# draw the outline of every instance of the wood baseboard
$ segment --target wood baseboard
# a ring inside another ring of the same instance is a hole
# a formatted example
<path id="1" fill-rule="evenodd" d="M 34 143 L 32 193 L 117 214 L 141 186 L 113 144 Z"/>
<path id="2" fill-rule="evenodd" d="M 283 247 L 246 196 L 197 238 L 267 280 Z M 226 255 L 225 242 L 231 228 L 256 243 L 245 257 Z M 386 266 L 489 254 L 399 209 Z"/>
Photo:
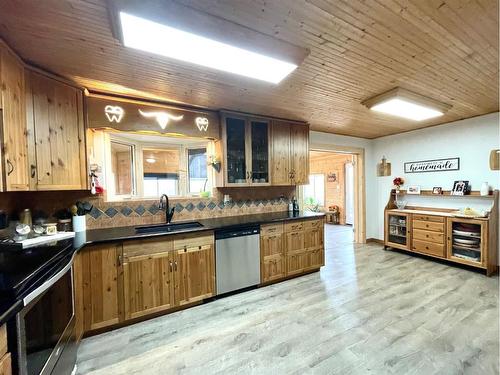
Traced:
<path id="1" fill-rule="evenodd" d="M 366 243 L 376 243 L 382 245 L 384 245 L 384 241 L 380 239 L 374 238 L 368 238 L 367 240 L 366 238 Z"/>

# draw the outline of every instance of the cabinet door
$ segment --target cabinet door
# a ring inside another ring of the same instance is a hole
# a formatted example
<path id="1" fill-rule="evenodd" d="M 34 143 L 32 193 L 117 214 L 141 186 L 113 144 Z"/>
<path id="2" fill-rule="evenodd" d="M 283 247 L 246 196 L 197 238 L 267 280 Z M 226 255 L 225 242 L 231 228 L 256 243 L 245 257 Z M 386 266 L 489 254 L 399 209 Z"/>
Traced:
<path id="1" fill-rule="evenodd" d="M 82 250 L 83 287 L 84 289 L 84 325 L 85 331 L 97 329 L 112 325 L 121 321 L 121 317 L 122 295 L 120 295 L 122 278 L 122 269 L 119 258 L 122 252 L 122 248 L 121 244 L 106 244 L 104 245 L 96 245 Z"/>
<path id="2" fill-rule="evenodd" d="M 261 236 L 260 242 L 261 260 L 261 282 L 266 282 L 281 278 L 285 276 L 285 261 L 282 237 L 283 237 L 281 233 L 280 234 Z"/>
<path id="3" fill-rule="evenodd" d="M 386 211 L 385 218 L 385 232 L 384 239 L 385 237 L 384 245 L 405 250 L 410 250 L 410 217 L 408 214 L 400 213 L 392 213 Z"/>
<path id="4" fill-rule="evenodd" d="M 269 121 L 260 120 L 251 120 L 249 124 L 250 128 L 251 154 L 251 183 L 254 185 L 267 185 L 270 183 L 269 168 L 270 161 L 269 154 Z"/>
<path id="5" fill-rule="evenodd" d="M 308 249 L 314 249 L 318 248 L 323 247 L 323 229 L 321 228 L 316 228 L 314 229 L 308 230 L 304 232 L 304 236 L 305 248 Z"/>
<path id="6" fill-rule="evenodd" d="M 3 176 L 2 183 L 4 191 L 21 191 L 29 189 L 28 159 L 27 126 L 26 121 L 25 90 L 25 85 L 24 68 L 19 60 L 8 50 L 0 46 L 0 52 L 1 78 L 0 82 L 2 110 L 0 113 L 0 124 L 2 128 L 2 156 Z"/>
<path id="7" fill-rule="evenodd" d="M 6 353 L 0 360 L 0 375 L 11 375 L 12 373 L 12 364 L 11 355 L 10 353 Z"/>
<path id="8" fill-rule="evenodd" d="M 75 338 L 77 342 L 82 338 L 84 331 L 84 290 L 83 267 L 83 257 L 82 255 L 83 251 L 80 251 L 75 257 L 73 265 L 74 298 L 75 320 Z"/>
<path id="9" fill-rule="evenodd" d="M 173 280 L 173 264 L 172 253 L 171 251 L 149 255 L 142 255 L 129 257 L 125 256 L 123 264 L 123 277 L 124 305 L 125 319 L 131 319 L 169 309 L 174 306 Z"/>
<path id="10" fill-rule="evenodd" d="M 272 185 L 291 185 L 290 162 L 290 126 L 288 123 L 279 121 L 273 121 L 271 128 L 271 174 Z"/>
<path id="11" fill-rule="evenodd" d="M 308 126 L 300 125 L 291 125 L 291 158 L 292 180 L 295 185 L 299 185 L 308 184 L 309 176 L 309 130 Z"/>
<path id="12" fill-rule="evenodd" d="M 286 251 L 288 254 L 294 252 L 300 251 L 304 251 L 305 249 L 305 243 L 304 232 L 290 232 L 292 233 L 287 233 L 285 234 L 286 238 Z"/>
<path id="13" fill-rule="evenodd" d="M 311 264 L 310 257 L 310 253 L 306 251 L 301 252 L 297 252 L 292 254 L 288 254 L 286 258 L 287 258 L 287 275 L 292 275 L 302 273 L 309 268 Z"/>
<path id="14" fill-rule="evenodd" d="M 87 188 L 85 146 L 84 141 L 83 106 L 82 91 L 36 73 L 31 73 L 31 86 L 33 98 L 33 118 L 35 133 L 36 175 L 32 174 L 36 180 L 38 190 L 66 190 L 83 189 Z"/>
<path id="15" fill-rule="evenodd" d="M 215 272 L 214 249 L 213 243 L 174 251 L 174 293 L 176 305 L 182 305 L 202 300 L 213 296 L 215 289 Z"/>
<path id="16" fill-rule="evenodd" d="M 286 275 L 285 270 L 285 257 L 281 255 L 277 255 L 273 256 L 267 257 L 261 262 L 261 282 L 263 283 L 283 278 Z"/>
<path id="17" fill-rule="evenodd" d="M 250 179 L 249 172 L 247 169 L 247 156 L 246 139 L 247 135 L 246 126 L 246 121 L 244 118 L 228 117 L 224 117 L 223 135 L 225 142 L 225 167 L 226 179 L 225 177 L 226 186 L 243 186 L 247 185 Z"/>

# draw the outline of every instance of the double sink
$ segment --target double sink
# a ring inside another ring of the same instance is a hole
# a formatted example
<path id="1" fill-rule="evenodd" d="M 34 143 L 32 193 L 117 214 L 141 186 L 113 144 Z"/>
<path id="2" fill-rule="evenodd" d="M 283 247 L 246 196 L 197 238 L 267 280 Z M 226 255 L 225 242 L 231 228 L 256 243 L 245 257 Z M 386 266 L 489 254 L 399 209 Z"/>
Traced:
<path id="1" fill-rule="evenodd" d="M 191 229 L 201 228 L 204 226 L 198 222 L 187 222 L 185 223 L 180 223 L 160 224 L 145 226 L 140 226 L 135 228 L 136 233 L 152 233 L 165 232 L 170 233 L 180 231 L 190 230 Z"/>

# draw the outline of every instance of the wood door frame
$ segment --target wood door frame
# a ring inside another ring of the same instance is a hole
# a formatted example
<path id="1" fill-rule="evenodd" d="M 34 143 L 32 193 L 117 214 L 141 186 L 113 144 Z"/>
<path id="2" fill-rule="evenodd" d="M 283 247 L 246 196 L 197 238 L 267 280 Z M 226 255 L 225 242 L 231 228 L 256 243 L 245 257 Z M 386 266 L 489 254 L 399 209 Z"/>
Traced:
<path id="1" fill-rule="evenodd" d="M 366 243 L 366 213 L 365 162 L 365 149 L 358 147 L 314 143 L 309 145 L 309 152 L 314 151 L 318 151 L 334 153 L 349 154 L 354 156 L 354 227 L 354 242 L 363 244 Z"/>

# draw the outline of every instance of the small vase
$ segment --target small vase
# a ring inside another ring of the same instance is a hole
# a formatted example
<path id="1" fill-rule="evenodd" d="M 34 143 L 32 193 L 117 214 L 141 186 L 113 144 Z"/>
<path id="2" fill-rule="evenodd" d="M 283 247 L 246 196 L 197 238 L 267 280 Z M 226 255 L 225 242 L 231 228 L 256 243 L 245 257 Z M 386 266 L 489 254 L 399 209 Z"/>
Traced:
<path id="1" fill-rule="evenodd" d="M 485 196 L 489 195 L 490 191 L 490 188 L 488 182 L 483 182 L 482 186 L 481 184 L 480 194 L 481 196 Z"/>
<path id="2" fill-rule="evenodd" d="M 72 217 L 72 221 L 73 231 L 76 232 L 81 232 L 86 231 L 86 215 L 82 215 L 80 216 L 74 216 Z"/>

